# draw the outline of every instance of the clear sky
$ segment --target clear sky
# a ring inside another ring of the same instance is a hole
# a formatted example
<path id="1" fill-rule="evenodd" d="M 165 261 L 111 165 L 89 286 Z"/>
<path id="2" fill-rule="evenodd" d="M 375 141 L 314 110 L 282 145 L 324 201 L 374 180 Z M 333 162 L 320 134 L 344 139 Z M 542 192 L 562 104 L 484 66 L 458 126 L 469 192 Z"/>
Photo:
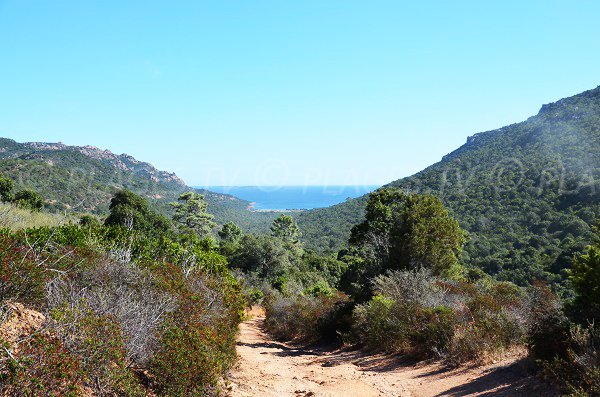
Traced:
<path id="1" fill-rule="evenodd" d="M 353 1 L 349 0 L 255 1 L 166 1 L 0 0 L 0 135 L 20 141 L 61 141 L 68 144 L 97 146 L 133 156 L 179 174 L 190 185 L 382 184 L 419 171 L 464 143 L 468 135 L 524 120 L 538 111 L 541 105 L 600 85 L 600 1 Z"/>

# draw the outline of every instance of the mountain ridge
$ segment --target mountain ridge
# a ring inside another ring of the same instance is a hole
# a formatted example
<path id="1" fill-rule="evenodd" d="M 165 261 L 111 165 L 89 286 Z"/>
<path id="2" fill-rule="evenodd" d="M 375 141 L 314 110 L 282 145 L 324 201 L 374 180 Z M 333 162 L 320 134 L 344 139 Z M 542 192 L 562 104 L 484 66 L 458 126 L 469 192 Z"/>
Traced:
<path id="1" fill-rule="evenodd" d="M 83 146 L 67 145 L 61 142 L 28 142 L 20 143 L 10 138 L 0 138 L 0 172 L 10 177 L 15 183 L 16 189 L 32 189 L 40 192 L 46 201 L 46 207 L 52 211 L 87 212 L 102 215 L 106 214 L 111 197 L 117 190 L 126 188 L 146 198 L 154 208 L 165 214 L 169 214 L 171 210 L 169 203 L 176 200 L 179 195 L 185 191 L 191 190 L 204 194 L 209 206 L 208 210 L 215 216 L 217 222 L 223 224 L 232 220 L 248 231 L 265 230 L 273 215 L 253 213 L 247 209 L 251 203 L 231 195 L 212 192 L 208 190 L 189 187 L 175 173 L 159 170 L 150 163 L 138 160 L 129 154 L 116 154 L 109 150 L 89 145 Z"/>
<path id="2" fill-rule="evenodd" d="M 438 162 L 413 175 L 393 181 L 386 185 L 417 193 L 430 193 L 438 196 L 472 236 L 465 250 L 465 261 L 506 279 L 531 280 L 536 278 L 547 279 L 564 277 L 564 269 L 570 266 L 572 254 L 589 242 L 592 226 L 600 216 L 600 155 L 600 87 L 542 106 L 537 114 L 521 122 L 469 136 L 465 144 L 446 155 Z M 334 251 L 342 247 L 349 236 L 351 226 L 363 220 L 366 196 L 327 208 L 308 211 L 298 215 L 298 221 L 309 247 Z"/>

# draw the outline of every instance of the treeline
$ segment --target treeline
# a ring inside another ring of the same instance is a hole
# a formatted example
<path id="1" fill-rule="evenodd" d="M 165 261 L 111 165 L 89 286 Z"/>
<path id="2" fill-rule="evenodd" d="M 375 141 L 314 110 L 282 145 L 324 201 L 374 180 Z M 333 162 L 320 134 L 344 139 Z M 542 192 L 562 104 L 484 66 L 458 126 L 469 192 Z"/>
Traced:
<path id="1" fill-rule="evenodd" d="M 109 216 L 104 220 L 92 215 L 82 216 L 79 222 L 56 227 L 43 227 L 13 231 L 6 229 L 0 231 L 0 376 L 0 395 L 21 396 L 77 396 L 81 395 L 114 396 L 200 396 L 219 395 L 220 381 L 236 360 L 235 340 L 246 302 L 238 282 L 230 273 L 218 243 L 211 236 L 214 225 L 201 195 L 186 192 L 173 204 L 175 216 L 169 219 L 153 211 L 146 200 L 128 191 L 119 191 L 111 200 Z M 32 309 L 43 314 L 43 321 L 28 323 L 26 311 Z"/>
<path id="2" fill-rule="evenodd" d="M 282 215 L 273 226 L 272 238 L 243 236 L 225 253 L 233 267 L 243 271 L 243 283 L 252 299 L 261 299 L 267 311 L 266 326 L 275 335 L 283 339 L 326 340 L 411 355 L 421 358 L 439 358 L 455 364 L 473 361 L 485 362 L 506 353 L 526 349 L 534 366 L 566 394 L 581 396 L 600 396 L 600 356 L 597 324 L 600 317 L 600 234 L 596 228 L 596 238 L 586 252 L 577 256 L 561 291 L 569 290 L 561 300 L 551 286 L 541 279 L 526 287 L 496 279 L 479 268 L 465 263 L 462 249 L 470 237 L 435 196 L 404 193 L 401 189 L 379 189 L 368 197 L 364 222 L 354 226 L 346 248 L 331 256 L 320 256 L 304 249 L 298 238 L 298 227 L 290 217 Z"/>

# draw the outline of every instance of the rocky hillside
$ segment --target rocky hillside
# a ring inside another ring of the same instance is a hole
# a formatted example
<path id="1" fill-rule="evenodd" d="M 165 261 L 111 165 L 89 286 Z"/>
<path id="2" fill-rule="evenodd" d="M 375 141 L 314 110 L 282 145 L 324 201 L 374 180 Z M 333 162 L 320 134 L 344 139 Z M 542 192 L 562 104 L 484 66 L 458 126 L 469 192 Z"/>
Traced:
<path id="1" fill-rule="evenodd" d="M 103 150 L 93 146 L 69 146 L 62 143 L 26 142 L 20 144 L 12 140 L 4 138 L 0 138 L 0 159 L 44 160 L 50 165 L 54 165 L 54 160 L 56 157 L 56 153 L 73 152 L 78 152 L 94 160 L 97 160 L 112 167 L 117 171 L 121 171 L 135 174 L 140 177 L 153 182 L 185 186 L 185 182 L 176 175 L 177 174 L 158 170 L 151 164 L 137 160 L 133 157 L 127 154 L 116 155 L 109 150 Z"/>
<path id="2" fill-rule="evenodd" d="M 153 206 L 164 213 L 168 213 L 169 209 L 168 203 L 174 201 L 182 191 L 194 190 L 186 185 L 176 174 L 159 170 L 150 164 L 138 160 L 127 154 L 115 154 L 108 150 L 103 150 L 93 146 L 69 146 L 62 143 L 51 143 L 35 142 L 19 143 L 11 139 L 0 138 L 0 171 L 14 180 L 17 189 L 29 188 L 37 191 L 46 199 L 46 207 L 52 211 L 72 211 L 106 214 L 111 197 L 117 189 L 126 188 L 149 199 Z M 202 190 L 209 204 L 209 211 L 214 214 L 219 223 L 234 221 L 247 230 L 264 229 L 273 216 L 269 214 L 255 213 L 247 210 L 250 203 L 230 195 L 216 193 Z"/>

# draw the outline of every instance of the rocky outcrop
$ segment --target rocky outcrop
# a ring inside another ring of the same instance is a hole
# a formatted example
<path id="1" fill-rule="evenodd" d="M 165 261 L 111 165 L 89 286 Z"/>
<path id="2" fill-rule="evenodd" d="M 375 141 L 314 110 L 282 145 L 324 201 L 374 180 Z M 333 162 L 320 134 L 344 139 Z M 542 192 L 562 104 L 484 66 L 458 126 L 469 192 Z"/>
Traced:
<path id="1" fill-rule="evenodd" d="M 185 186 L 185 182 L 174 173 L 158 170 L 151 164 L 137 160 L 133 156 L 126 154 L 122 154 L 118 155 L 108 150 L 89 145 L 83 146 L 70 146 L 66 145 L 61 142 L 56 143 L 38 142 L 27 142 L 22 144 L 24 150 L 17 157 L 27 160 L 38 159 L 45 159 L 44 154 L 53 153 L 60 151 L 76 151 L 90 158 L 109 164 L 117 170 L 127 172 L 131 172 L 144 177 L 153 182 L 173 184 L 181 186 Z M 0 148 L 0 152 L 5 151 L 7 148 Z"/>

